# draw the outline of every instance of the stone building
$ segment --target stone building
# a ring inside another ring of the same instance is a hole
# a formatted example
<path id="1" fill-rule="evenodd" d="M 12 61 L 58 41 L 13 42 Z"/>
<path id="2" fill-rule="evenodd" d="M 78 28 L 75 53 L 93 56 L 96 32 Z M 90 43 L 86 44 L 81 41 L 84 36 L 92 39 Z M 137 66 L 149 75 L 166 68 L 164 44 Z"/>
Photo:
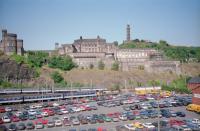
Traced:
<path id="1" fill-rule="evenodd" d="M 59 55 L 68 55 L 72 57 L 79 67 L 84 67 L 88 68 L 91 64 L 97 67 L 99 61 L 103 61 L 106 67 L 110 68 L 112 64 L 116 61 L 119 63 L 120 68 L 124 71 L 128 71 L 135 68 L 141 68 L 146 70 L 150 72 L 169 71 L 180 73 L 179 62 L 180 61 L 168 61 L 164 59 L 162 54 L 160 51 L 153 49 L 148 48 L 144 49 L 120 49 L 114 42 L 112 43 L 107 43 L 106 40 L 97 36 L 97 38 L 91 39 L 84 39 L 81 37 L 73 42 L 72 44 L 63 44 L 59 47 L 58 43 L 55 44 L 55 48 L 58 52 Z M 127 25 L 127 39 L 124 41 L 127 42 L 131 41 L 130 34 L 130 25 Z"/>
<path id="2" fill-rule="evenodd" d="M 67 55 L 71 56 L 76 63 L 81 67 L 89 67 L 92 63 L 92 65 L 97 66 L 99 61 L 103 61 L 107 67 L 110 67 L 112 63 L 113 61 L 114 63 L 114 54 L 116 50 L 117 46 L 116 48 L 114 41 L 113 43 L 107 43 L 106 40 L 97 36 L 97 38 L 91 39 L 83 39 L 81 35 L 80 39 L 74 40 L 74 43 L 72 44 L 62 44 L 61 47 L 58 48 L 58 54 L 61 55 Z M 56 49 L 58 44 L 56 42 Z"/>
<path id="3" fill-rule="evenodd" d="M 23 40 L 19 39 L 17 39 L 17 35 L 12 33 L 8 33 L 7 30 L 2 30 L 2 40 L 0 42 L 0 50 L 4 52 L 4 54 L 9 55 L 13 55 L 11 54 L 15 53 L 19 55 L 23 55 L 24 51 L 23 44 Z"/>

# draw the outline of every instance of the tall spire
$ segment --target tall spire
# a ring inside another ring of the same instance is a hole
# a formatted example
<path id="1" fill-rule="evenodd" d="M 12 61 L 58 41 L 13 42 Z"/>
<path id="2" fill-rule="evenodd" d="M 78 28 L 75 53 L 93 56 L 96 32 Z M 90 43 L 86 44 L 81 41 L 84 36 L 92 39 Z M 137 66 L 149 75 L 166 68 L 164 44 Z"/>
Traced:
<path id="1" fill-rule="evenodd" d="M 127 25 L 126 31 L 127 35 L 126 33 L 127 37 L 126 35 L 126 41 L 129 42 L 131 38 L 130 37 L 130 25 L 128 23 Z"/>

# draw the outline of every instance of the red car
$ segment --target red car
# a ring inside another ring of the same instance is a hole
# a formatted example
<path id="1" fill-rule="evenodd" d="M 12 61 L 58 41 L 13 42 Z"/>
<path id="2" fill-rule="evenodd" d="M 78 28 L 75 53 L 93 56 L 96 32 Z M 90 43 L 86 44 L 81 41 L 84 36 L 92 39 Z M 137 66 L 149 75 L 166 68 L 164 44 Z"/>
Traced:
<path id="1" fill-rule="evenodd" d="M 90 111 L 93 109 L 89 107 L 86 107 L 85 110 Z"/>
<path id="2" fill-rule="evenodd" d="M 55 112 L 54 111 L 50 109 L 51 110 L 47 111 L 48 115 L 51 116 L 55 115 Z"/>
<path id="3" fill-rule="evenodd" d="M 119 117 L 121 114 L 120 112 L 117 112 L 113 113 L 114 115 Z"/>
<path id="4" fill-rule="evenodd" d="M 171 126 L 175 125 L 182 126 L 180 125 L 185 125 L 185 122 L 184 122 L 180 120 L 170 120 L 169 122 Z"/>
<path id="5" fill-rule="evenodd" d="M 0 124 L 3 124 L 4 123 L 2 119 L 0 117 Z"/>
<path id="6" fill-rule="evenodd" d="M 0 107 L 0 113 L 5 113 L 6 112 L 4 107 Z"/>
<path id="7" fill-rule="evenodd" d="M 11 121 L 14 122 L 19 122 L 21 120 L 16 116 L 15 115 L 11 117 Z"/>
<path id="8" fill-rule="evenodd" d="M 40 118 L 36 120 L 35 123 L 35 124 L 39 123 L 43 123 L 41 124 L 45 125 L 49 122 L 48 121 L 47 119 Z"/>
<path id="9" fill-rule="evenodd" d="M 53 110 L 48 108 L 45 108 L 41 111 L 49 113 L 48 114 L 48 116 L 53 116 L 55 114 Z"/>
<path id="10" fill-rule="evenodd" d="M 140 115 L 140 112 L 138 111 L 133 111 L 133 114 L 136 115 Z"/>
<path id="11" fill-rule="evenodd" d="M 114 114 L 113 113 L 109 113 L 105 116 L 112 117 L 113 117 Z"/>

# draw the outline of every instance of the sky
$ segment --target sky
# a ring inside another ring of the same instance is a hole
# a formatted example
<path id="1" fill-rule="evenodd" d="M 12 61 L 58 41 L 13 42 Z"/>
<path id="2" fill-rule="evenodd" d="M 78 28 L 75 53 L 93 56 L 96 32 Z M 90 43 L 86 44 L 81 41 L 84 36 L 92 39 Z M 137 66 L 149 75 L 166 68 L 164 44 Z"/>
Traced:
<path id="1" fill-rule="evenodd" d="M 121 44 L 126 38 L 126 25 L 130 23 L 131 29 L 131 39 L 143 39 L 155 42 L 161 40 L 165 40 L 169 43 L 175 45 L 200 46 L 200 0 L 0 0 L 0 29 L 8 29 L 8 32 L 17 34 L 19 39 L 24 39 L 24 46 L 25 50 L 45 50 L 54 49 L 54 43 L 57 42 L 61 44 L 73 43 L 73 41 L 81 36 L 84 38 L 96 38 L 98 34 L 100 37 L 104 38 L 109 42 L 117 41 Z"/>

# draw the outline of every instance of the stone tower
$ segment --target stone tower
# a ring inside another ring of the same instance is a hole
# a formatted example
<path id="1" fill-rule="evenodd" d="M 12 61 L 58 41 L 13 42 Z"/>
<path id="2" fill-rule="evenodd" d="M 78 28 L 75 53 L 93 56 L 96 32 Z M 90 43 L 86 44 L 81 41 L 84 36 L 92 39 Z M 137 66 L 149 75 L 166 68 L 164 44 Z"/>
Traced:
<path id="1" fill-rule="evenodd" d="M 130 37 L 130 25 L 128 24 L 127 23 L 126 34 L 127 32 L 126 37 L 126 41 L 129 42 L 131 38 Z"/>
<path id="2" fill-rule="evenodd" d="M 55 50 L 58 50 L 59 46 L 59 43 L 55 43 Z"/>

